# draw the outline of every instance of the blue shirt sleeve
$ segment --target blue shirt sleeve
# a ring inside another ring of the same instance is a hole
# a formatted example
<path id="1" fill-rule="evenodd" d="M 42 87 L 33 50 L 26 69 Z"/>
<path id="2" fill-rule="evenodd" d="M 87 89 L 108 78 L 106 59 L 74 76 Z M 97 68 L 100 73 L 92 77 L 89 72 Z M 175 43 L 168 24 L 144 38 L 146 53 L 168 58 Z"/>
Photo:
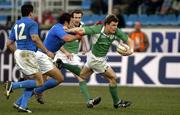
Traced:
<path id="1" fill-rule="evenodd" d="M 38 36 L 38 24 L 34 22 L 35 23 L 31 23 L 33 24 L 30 26 L 30 35 L 37 34 Z"/>
<path id="2" fill-rule="evenodd" d="M 16 39 L 15 36 L 14 25 L 11 29 L 9 36 L 9 39 L 13 41 L 17 40 Z"/>
<path id="3" fill-rule="evenodd" d="M 63 39 L 64 36 L 67 35 L 67 34 L 64 29 L 63 27 L 57 27 L 55 30 L 56 34 L 58 38 Z"/>

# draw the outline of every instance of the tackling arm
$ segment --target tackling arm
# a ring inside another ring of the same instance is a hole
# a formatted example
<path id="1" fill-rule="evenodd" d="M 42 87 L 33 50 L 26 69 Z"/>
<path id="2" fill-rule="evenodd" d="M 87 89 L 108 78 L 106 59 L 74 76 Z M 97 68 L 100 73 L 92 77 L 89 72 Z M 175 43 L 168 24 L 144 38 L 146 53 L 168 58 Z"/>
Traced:
<path id="1" fill-rule="evenodd" d="M 77 28 L 68 29 L 67 32 L 73 32 L 80 35 L 83 35 L 85 32 L 84 28 L 80 27 L 75 27 Z"/>
<path id="2" fill-rule="evenodd" d="M 61 51 L 65 54 L 68 59 L 72 60 L 73 56 L 70 52 L 68 52 L 63 46 L 60 48 L 60 52 Z"/>

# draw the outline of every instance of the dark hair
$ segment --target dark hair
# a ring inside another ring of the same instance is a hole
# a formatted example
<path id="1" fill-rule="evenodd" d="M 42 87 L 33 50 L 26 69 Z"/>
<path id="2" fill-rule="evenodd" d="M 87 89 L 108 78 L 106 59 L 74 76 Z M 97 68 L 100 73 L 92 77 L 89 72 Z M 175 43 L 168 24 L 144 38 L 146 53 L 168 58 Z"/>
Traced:
<path id="1" fill-rule="evenodd" d="M 31 13 L 29 12 L 33 12 L 33 6 L 30 4 L 24 4 L 21 8 L 21 13 L 23 17 L 27 16 Z"/>
<path id="2" fill-rule="evenodd" d="M 60 24 L 64 24 L 66 22 L 70 23 L 70 21 L 71 15 L 68 13 L 64 13 L 57 19 Z"/>
<path id="3" fill-rule="evenodd" d="M 73 18 L 75 13 L 80 14 L 78 13 L 82 14 L 83 17 L 83 13 L 82 10 L 76 9 L 77 10 L 73 10 L 71 13 L 71 17 Z"/>
<path id="4" fill-rule="evenodd" d="M 105 18 L 104 23 L 104 25 L 109 24 L 112 22 L 118 22 L 119 21 L 117 17 L 114 15 L 109 15 Z"/>

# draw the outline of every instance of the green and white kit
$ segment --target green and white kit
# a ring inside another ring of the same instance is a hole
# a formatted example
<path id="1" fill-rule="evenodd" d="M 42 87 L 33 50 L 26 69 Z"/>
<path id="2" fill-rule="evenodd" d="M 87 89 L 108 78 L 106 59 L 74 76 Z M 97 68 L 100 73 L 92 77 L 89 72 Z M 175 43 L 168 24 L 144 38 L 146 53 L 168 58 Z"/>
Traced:
<path id="1" fill-rule="evenodd" d="M 102 25 L 95 25 L 93 26 L 86 26 L 84 27 L 85 31 L 85 35 L 90 35 L 99 34 L 99 35 L 96 42 L 93 44 L 92 48 L 87 57 L 87 61 L 85 65 L 89 68 L 93 69 L 94 71 L 98 73 L 102 73 L 106 71 L 108 69 L 109 65 L 108 65 L 106 60 L 107 60 L 106 56 L 113 41 L 116 40 L 121 40 L 125 42 L 127 42 L 128 38 L 129 37 L 125 34 L 119 29 L 117 29 L 114 35 L 106 35 L 104 32 L 104 26 Z"/>

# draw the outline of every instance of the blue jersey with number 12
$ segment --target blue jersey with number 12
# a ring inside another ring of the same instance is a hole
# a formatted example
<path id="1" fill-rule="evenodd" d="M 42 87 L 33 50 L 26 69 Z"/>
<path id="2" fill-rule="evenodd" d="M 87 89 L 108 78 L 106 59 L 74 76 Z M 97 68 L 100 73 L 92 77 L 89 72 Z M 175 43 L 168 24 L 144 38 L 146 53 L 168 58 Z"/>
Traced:
<path id="1" fill-rule="evenodd" d="M 16 45 L 17 49 L 23 50 L 27 50 L 36 51 L 37 49 L 36 45 L 35 44 L 32 40 L 31 35 L 38 35 L 38 27 L 37 23 L 30 18 L 26 17 L 23 17 L 19 20 L 17 20 L 13 27 L 12 27 L 9 39 L 13 41 L 16 41 Z"/>

